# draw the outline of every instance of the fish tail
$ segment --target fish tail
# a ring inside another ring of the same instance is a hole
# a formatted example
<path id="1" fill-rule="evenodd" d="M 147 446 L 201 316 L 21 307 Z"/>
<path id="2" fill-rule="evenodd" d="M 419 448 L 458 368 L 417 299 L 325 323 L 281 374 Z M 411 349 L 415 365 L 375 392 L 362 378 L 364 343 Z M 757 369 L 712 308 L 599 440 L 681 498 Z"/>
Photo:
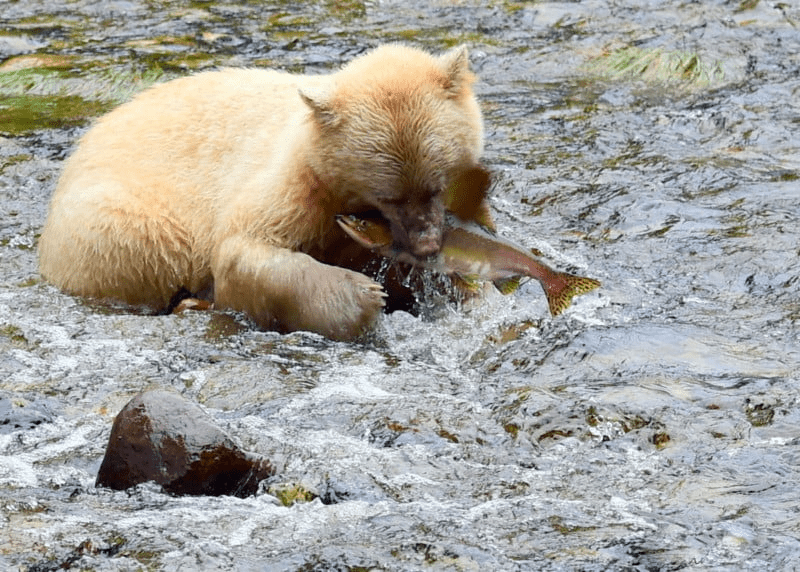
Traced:
<path id="1" fill-rule="evenodd" d="M 560 314 L 570 306 L 573 297 L 592 291 L 600 286 L 600 282 L 591 278 L 558 272 L 554 278 L 546 281 L 544 290 L 547 298 L 551 315 L 556 316 Z"/>

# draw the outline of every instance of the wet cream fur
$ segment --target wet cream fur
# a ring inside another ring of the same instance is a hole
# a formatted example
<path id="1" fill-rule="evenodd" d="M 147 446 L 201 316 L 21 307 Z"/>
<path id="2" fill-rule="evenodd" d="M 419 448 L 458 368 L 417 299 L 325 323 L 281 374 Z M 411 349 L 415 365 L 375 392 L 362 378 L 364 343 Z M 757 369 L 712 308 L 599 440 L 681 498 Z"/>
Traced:
<path id="1" fill-rule="evenodd" d="M 333 216 L 377 207 L 401 225 L 422 213 L 431 199 L 426 189 L 441 189 L 455 174 L 479 161 L 483 143 L 482 119 L 472 91 L 467 51 L 460 47 L 438 57 L 401 45 L 387 45 L 360 57 L 334 74 L 319 76 L 295 75 L 271 70 L 237 69 L 202 73 L 155 86 L 102 118 L 84 136 L 67 162 L 55 192 L 40 242 L 40 269 L 43 277 L 69 293 L 165 309 L 179 289 L 214 300 L 216 307 L 244 311 L 262 328 L 284 331 L 309 330 L 337 339 L 352 339 L 372 326 L 384 304 L 381 286 L 360 273 L 323 263 L 339 232 Z"/>

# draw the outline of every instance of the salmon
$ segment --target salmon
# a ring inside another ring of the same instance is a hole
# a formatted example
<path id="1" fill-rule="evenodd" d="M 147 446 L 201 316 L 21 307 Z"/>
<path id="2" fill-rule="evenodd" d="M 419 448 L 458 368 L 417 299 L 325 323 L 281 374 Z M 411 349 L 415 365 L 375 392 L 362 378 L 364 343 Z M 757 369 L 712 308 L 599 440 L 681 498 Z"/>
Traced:
<path id="1" fill-rule="evenodd" d="M 456 276 L 468 286 L 477 288 L 480 282 L 491 281 L 504 295 L 512 292 L 518 287 L 521 279 L 527 277 L 536 279 L 541 285 L 547 298 L 550 313 L 555 317 L 567 309 L 575 296 L 589 292 L 599 287 L 600 282 L 591 278 L 571 274 L 554 270 L 523 247 L 493 234 L 474 222 L 465 221 L 453 216 L 448 217 L 439 254 L 420 260 L 409 253 L 395 248 L 389 223 L 381 217 L 361 217 L 354 215 L 338 215 L 337 221 L 343 230 L 360 245 L 383 256 L 443 274 Z"/>

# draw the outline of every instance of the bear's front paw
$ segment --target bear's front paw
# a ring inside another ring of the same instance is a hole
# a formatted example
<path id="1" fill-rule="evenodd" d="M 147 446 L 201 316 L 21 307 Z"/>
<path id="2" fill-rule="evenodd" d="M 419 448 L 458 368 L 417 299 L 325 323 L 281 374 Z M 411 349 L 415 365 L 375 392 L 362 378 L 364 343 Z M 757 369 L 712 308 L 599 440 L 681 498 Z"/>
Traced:
<path id="1" fill-rule="evenodd" d="M 295 302 L 299 305 L 297 313 L 288 319 L 289 330 L 308 330 L 317 332 L 335 340 L 352 340 L 367 332 L 373 327 L 385 304 L 386 295 L 380 285 L 365 275 L 344 268 L 321 265 L 316 272 L 309 272 L 304 275 L 305 286 L 300 290 L 307 293 L 304 301 L 300 292 Z"/>
<path id="2" fill-rule="evenodd" d="M 337 284 L 338 296 L 335 296 L 338 308 L 333 309 L 336 314 L 332 316 L 335 330 L 340 330 L 333 336 L 342 339 L 352 339 L 366 332 L 373 326 L 385 305 L 386 294 L 380 284 L 360 273 L 340 268 L 342 272 L 342 280 Z"/>

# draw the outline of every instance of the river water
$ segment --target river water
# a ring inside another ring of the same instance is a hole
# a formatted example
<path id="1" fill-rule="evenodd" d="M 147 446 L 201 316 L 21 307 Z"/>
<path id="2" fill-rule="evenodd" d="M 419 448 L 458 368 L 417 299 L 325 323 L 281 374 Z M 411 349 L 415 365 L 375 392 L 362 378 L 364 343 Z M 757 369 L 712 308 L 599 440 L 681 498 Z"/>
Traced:
<path id="1" fill-rule="evenodd" d="M 800 9 L 793 3 L 732 1 L 436 2 L 278 2 L 74 1 L 55 8 L 51 1 L 23 0 L 0 7 L 0 157 L 0 566 L 10 570 L 566 570 L 792 570 L 800 567 L 800 373 Z M 267 65 L 310 74 L 329 71 L 378 43 L 399 40 L 436 51 L 467 42 L 486 119 L 486 160 L 496 175 L 491 201 L 501 234 L 541 251 L 556 264 L 601 279 L 603 288 L 580 298 L 565 315 L 550 319 L 539 284 L 529 283 L 507 298 L 493 292 L 471 307 L 438 307 L 424 316 L 385 315 L 375 339 L 363 344 L 334 343 L 313 335 L 256 332 L 240 317 L 217 313 L 144 316 L 66 296 L 37 278 L 36 243 L 63 160 L 91 118 L 150 82 L 219 66 Z M 151 387 L 171 388 L 202 405 L 244 448 L 272 458 L 280 472 L 255 498 L 175 498 L 148 484 L 122 493 L 93 487 L 114 416 L 134 394 Z M 312 500 L 283 507 L 266 487 L 298 487 Z M 18 57 L 35 52 L 47 62 Z"/>

